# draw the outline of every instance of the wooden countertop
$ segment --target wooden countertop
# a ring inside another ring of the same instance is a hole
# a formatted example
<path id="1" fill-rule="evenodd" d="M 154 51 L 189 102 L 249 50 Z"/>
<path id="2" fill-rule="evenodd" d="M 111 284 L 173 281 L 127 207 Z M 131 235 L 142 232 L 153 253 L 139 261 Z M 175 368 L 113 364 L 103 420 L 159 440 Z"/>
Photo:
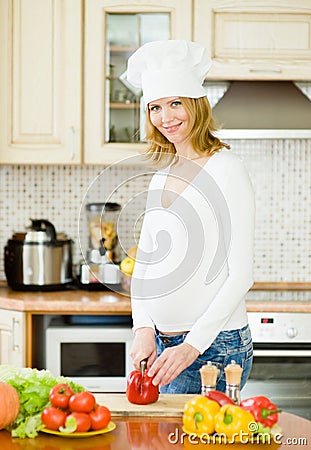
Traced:
<path id="1" fill-rule="evenodd" d="M 311 302 L 303 301 L 247 301 L 246 303 L 248 312 L 280 312 L 311 313 Z"/>
<path id="2" fill-rule="evenodd" d="M 80 290 L 69 290 L 50 292 L 20 292 L 14 291 L 8 287 L 0 286 L 0 308 L 20 311 L 31 312 L 35 314 L 107 314 L 124 315 L 131 314 L 131 308 L 129 296 L 107 291 L 95 292 Z"/>
<path id="3" fill-rule="evenodd" d="M 131 315 L 131 310 L 130 299 L 128 295 L 105 291 L 96 292 L 81 290 L 70 290 L 51 292 L 17 292 L 4 285 L 0 286 L 0 308 L 5 309 L 29 312 L 33 314 L 98 314 Z M 247 296 L 247 310 L 250 312 L 262 311 L 271 312 L 301 312 L 306 313 L 311 312 L 311 290 L 267 290 L 255 288 L 251 290 Z"/>
<path id="4" fill-rule="evenodd" d="M 10 433 L 4 430 L 0 432 L 0 450 L 24 450 L 28 449 L 37 450 L 47 449 L 54 450 L 143 450 L 202 449 L 208 447 L 197 438 L 191 440 L 183 434 L 181 418 L 168 418 L 162 417 L 150 418 L 142 417 L 138 418 L 112 417 L 112 421 L 116 424 L 115 430 L 105 434 L 85 439 L 72 439 L 39 433 L 38 437 L 34 439 L 12 439 Z M 279 424 L 282 429 L 282 434 L 271 440 L 270 444 L 265 444 L 265 448 L 269 447 L 269 450 L 281 449 L 286 450 L 292 445 L 294 449 L 305 449 L 310 448 L 311 438 L 311 422 L 307 420 L 291 414 L 284 412 L 279 416 Z M 257 447 L 256 443 L 242 444 L 234 443 L 234 450 L 244 450 L 248 447 L 252 448 Z M 213 448 L 224 449 L 224 444 L 211 444 Z"/>

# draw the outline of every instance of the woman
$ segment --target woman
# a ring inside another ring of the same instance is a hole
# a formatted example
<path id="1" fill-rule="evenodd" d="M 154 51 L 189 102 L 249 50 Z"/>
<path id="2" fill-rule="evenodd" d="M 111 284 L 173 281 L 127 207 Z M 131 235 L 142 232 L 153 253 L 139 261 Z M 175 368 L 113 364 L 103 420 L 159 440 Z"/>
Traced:
<path id="1" fill-rule="evenodd" d="M 146 109 L 147 140 L 150 144 L 147 155 L 164 168 L 157 171 L 151 180 L 132 281 L 131 294 L 134 336 L 131 354 L 136 369 L 146 358 L 149 375 L 154 377 L 153 383 L 160 386 L 160 393 L 201 393 L 200 367 L 210 360 L 220 369 L 216 389 L 225 391 L 224 367 L 234 360 L 243 367 L 241 389 L 248 378 L 252 363 L 252 343 L 246 315 L 245 295 L 252 285 L 254 218 L 254 194 L 248 175 L 240 159 L 229 151 L 230 146 L 221 142 L 214 134 L 216 130 L 209 103 L 202 85 L 206 74 L 210 67 L 210 59 L 205 49 L 196 43 L 184 41 L 159 41 L 145 44 L 129 58 L 127 77 L 133 86 L 142 88 Z"/>

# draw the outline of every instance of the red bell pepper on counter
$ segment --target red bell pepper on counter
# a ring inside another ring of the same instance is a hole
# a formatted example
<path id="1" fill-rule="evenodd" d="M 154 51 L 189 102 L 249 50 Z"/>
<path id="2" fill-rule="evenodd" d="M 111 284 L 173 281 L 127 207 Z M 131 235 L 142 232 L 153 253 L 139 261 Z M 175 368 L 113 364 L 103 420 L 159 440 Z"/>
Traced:
<path id="1" fill-rule="evenodd" d="M 133 370 L 129 375 L 127 382 L 127 386 L 126 395 L 130 403 L 141 404 L 143 405 L 155 402 L 158 400 L 159 395 L 158 386 L 154 386 L 152 383 L 153 377 L 148 377 L 148 371 L 144 369 L 144 365 L 140 370 Z"/>
<path id="2" fill-rule="evenodd" d="M 214 390 L 212 390 L 205 394 L 205 397 L 209 398 L 211 400 L 215 401 L 221 406 L 228 404 L 232 404 L 233 405 L 235 404 L 232 399 L 222 392 L 220 391 Z"/>
<path id="3" fill-rule="evenodd" d="M 272 427 L 278 420 L 278 413 L 282 411 L 265 396 L 255 396 L 241 401 L 240 405 L 243 409 L 248 411 L 252 413 L 256 421 L 260 423 L 265 427 Z"/>

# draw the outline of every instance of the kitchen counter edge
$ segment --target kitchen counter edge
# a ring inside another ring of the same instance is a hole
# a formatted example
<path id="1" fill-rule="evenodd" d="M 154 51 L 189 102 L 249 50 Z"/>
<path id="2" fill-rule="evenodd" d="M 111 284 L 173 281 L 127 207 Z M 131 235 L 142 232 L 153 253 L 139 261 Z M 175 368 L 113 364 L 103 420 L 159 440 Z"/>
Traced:
<path id="1" fill-rule="evenodd" d="M 38 314 L 98 314 L 131 315 L 131 309 L 130 299 L 128 295 L 124 294 L 107 291 L 97 291 L 71 290 L 51 292 L 22 292 L 14 291 L 6 286 L 0 286 L 0 309 L 13 310 Z M 263 301 L 251 300 L 246 302 L 248 312 L 294 312 L 311 313 L 311 302 L 303 301 Z"/>

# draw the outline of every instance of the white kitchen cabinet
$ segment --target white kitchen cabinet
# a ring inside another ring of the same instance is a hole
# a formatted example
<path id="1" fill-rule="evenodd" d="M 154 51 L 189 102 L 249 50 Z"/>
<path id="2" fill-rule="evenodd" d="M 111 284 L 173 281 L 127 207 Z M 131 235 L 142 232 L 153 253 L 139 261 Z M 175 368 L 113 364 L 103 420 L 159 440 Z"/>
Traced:
<path id="1" fill-rule="evenodd" d="M 81 58 L 82 40 L 82 7 L 81 0 L 1 0 L 0 5 L 0 152 L 0 163 L 29 163 L 34 164 L 81 163 L 81 84 L 82 62 Z"/>
<path id="2" fill-rule="evenodd" d="M 130 91 L 122 79 L 128 57 L 144 42 L 165 38 L 195 40 L 208 48 L 214 61 L 207 80 L 311 80 L 311 15 L 310 0 L 91 0 L 0 0 L 0 164 L 110 164 L 118 161 L 131 162 L 131 156 L 137 155 L 145 149 L 143 119 L 144 115 L 138 95 Z M 82 103 L 85 107 L 82 119 Z"/>
<path id="3" fill-rule="evenodd" d="M 194 40 L 200 42 L 209 49 L 213 60 L 213 65 L 207 78 L 221 80 L 311 80 L 311 13 L 310 0 L 194 0 Z"/>
<path id="4" fill-rule="evenodd" d="M 85 0 L 85 60 L 84 159 L 84 163 L 108 164 L 120 161 L 124 163 L 131 163 L 131 157 L 137 155 L 145 148 L 144 137 L 140 134 L 144 128 L 142 124 L 144 113 L 140 103 L 140 98 L 127 87 L 121 79 L 126 69 L 127 59 L 138 47 L 147 42 L 162 39 L 192 39 L 192 0 L 136 0 L 132 1 L 92 0 Z"/>
<path id="5" fill-rule="evenodd" d="M 26 356 L 25 322 L 25 315 L 23 312 L 10 310 L 0 309 L 0 364 L 8 364 L 22 367 L 25 366 Z"/>

